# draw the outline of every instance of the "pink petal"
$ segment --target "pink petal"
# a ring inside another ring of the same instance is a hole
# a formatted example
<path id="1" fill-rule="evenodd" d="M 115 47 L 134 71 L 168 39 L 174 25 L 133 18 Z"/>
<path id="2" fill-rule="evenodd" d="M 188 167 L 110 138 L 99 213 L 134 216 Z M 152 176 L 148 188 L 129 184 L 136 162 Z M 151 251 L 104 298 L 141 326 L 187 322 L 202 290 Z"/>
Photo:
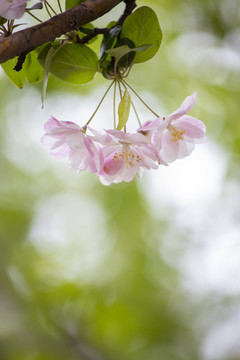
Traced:
<path id="1" fill-rule="evenodd" d="M 168 124 L 169 124 L 169 122 L 179 118 L 184 115 L 188 113 L 193 107 L 194 106 L 197 99 L 197 93 L 196 91 L 193 95 L 186 97 L 186 98 L 178 109 L 167 117 L 166 119 Z"/>
<path id="2" fill-rule="evenodd" d="M 92 172 L 101 172 L 103 168 L 104 162 L 104 160 L 102 150 L 98 145 L 94 144 L 94 142 L 89 137 L 85 136 L 84 137 L 84 141 L 85 147 L 88 153 L 89 158 L 90 170 Z"/>
<path id="3" fill-rule="evenodd" d="M 25 12 L 26 2 L 28 0 L 14 0 L 13 2 L 9 2 L 5 0 L 0 0 L 3 1 L 3 6 L 1 3 L 0 8 L 0 15 L 5 18 L 8 19 L 17 19 L 23 16 L 24 12 Z M 9 6 L 6 9 L 6 1 Z"/>
<path id="4" fill-rule="evenodd" d="M 81 129 L 78 125 L 73 122 L 67 121 L 59 121 L 55 118 L 54 117 L 50 117 L 47 122 L 46 122 L 44 126 L 44 130 L 47 132 L 49 132 L 53 130 L 55 130 L 59 128 L 67 130 L 81 130 Z"/>
<path id="5" fill-rule="evenodd" d="M 57 158 L 64 158 L 69 156 L 70 150 L 70 149 L 66 143 L 64 143 L 61 147 L 55 148 L 50 151 L 50 154 Z"/>
<path id="6" fill-rule="evenodd" d="M 123 166 L 124 160 L 122 159 L 117 160 L 114 158 L 115 154 L 116 153 L 112 152 L 104 159 L 104 168 L 103 166 L 104 173 L 105 175 L 109 175 L 112 176 L 116 174 L 121 170 Z"/>
<path id="7" fill-rule="evenodd" d="M 145 146 L 139 147 L 138 148 L 134 147 L 134 152 L 136 156 L 138 155 L 141 159 L 140 163 L 139 161 L 139 166 L 149 169 L 157 169 L 158 167 L 157 163 L 156 162 L 158 161 L 158 157 L 155 148 L 151 145 L 147 146 L 146 144 Z"/>
<path id="8" fill-rule="evenodd" d="M 197 140 L 201 140 L 203 143 L 206 139 L 206 135 L 205 137 L 206 131 L 206 127 L 204 123 L 198 119 L 195 118 L 190 116 L 185 115 L 179 119 L 176 120 L 172 122 L 172 126 L 174 126 L 177 130 L 181 131 L 185 131 L 184 135 L 184 139 L 186 137 L 191 139 L 188 141 Z M 196 141 L 194 142 L 198 142 L 200 141 Z"/>
<path id="9" fill-rule="evenodd" d="M 68 156 L 70 150 L 69 146 L 65 143 L 64 139 L 54 139 L 50 136 L 46 135 L 44 135 L 41 140 L 42 144 L 48 149 L 50 149 L 50 153 L 55 157 L 60 157 L 64 158 L 64 157 Z"/>
<path id="10" fill-rule="evenodd" d="M 157 129 L 160 129 L 158 128 L 164 126 L 165 129 L 165 123 L 167 122 L 164 123 L 165 118 L 161 117 L 160 117 L 158 118 L 153 121 L 148 121 L 145 123 L 144 123 L 142 127 L 138 129 L 138 132 L 143 131 L 149 131 Z"/>
<path id="11" fill-rule="evenodd" d="M 151 140 L 147 138 L 147 137 L 140 133 L 132 133 L 134 134 L 123 132 L 125 131 L 113 130 L 106 130 L 107 133 L 111 135 L 117 139 L 122 142 L 132 144 L 132 143 L 141 145 L 142 144 L 151 142 L 149 141 Z"/>
<path id="12" fill-rule="evenodd" d="M 103 145 L 112 145 L 116 144 L 116 139 L 115 141 L 114 137 L 107 133 L 101 134 L 99 131 L 88 126 L 89 127 L 87 127 L 94 136 L 89 136 L 93 139 L 92 140 L 97 142 Z"/>
<path id="13" fill-rule="evenodd" d="M 71 150 L 69 156 L 69 162 L 70 166 L 78 171 L 87 170 L 91 172 L 101 172 L 103 167 L 103 159 L 102 150 L 94 144 L 94 142 L 88 136 L 81 132 L 70 134 L 67 137 L 67 143 Z"/>
<path id="14" fill-rule="evenodd" d="M 0 16 L 4 17 L 3 16 L 3 15 L 11 6 L 12 5 L 9 1 L 5 0 L 1 0 L 0 9 Z"/>
<path id="15" fill-rule="evenodd" d="M 85 135 L 80 131 L 76 132 L 69 132 L 66 136 L 65 140 L 68 145 L 71 149 L 77 149 L 81 148 L 84 144 L 84 140 L 83 138 Z"/>
<path id="16" fill-rule="evenodd" d="M 195 144 L 191 142 L 187 142 L 182 140 L 179 140 L 178 145 L 178 154 L 177 159 L 181 159 L 186 157 L 190 155 L 194 149 L 195 148 Z"/>
<path id="17" fill-rule="evenodd" d="M 48 120 L 44 125 L 44 130 L 47 132 L 53 129 L 61 126 L 59 121 L 53 117 L 51 116 Z"/>
<path id="18" fill-rule="evenodd" d="M 161 158 L 168 163 L 175 161 L 178 157 L 179 147 L 177 143 L 173 141 L 172 140 L 172 136 L 170 132 L 168 131 L 167 131 L 163 134 L 162 139 L 162 147 L 160 153 Z"/>

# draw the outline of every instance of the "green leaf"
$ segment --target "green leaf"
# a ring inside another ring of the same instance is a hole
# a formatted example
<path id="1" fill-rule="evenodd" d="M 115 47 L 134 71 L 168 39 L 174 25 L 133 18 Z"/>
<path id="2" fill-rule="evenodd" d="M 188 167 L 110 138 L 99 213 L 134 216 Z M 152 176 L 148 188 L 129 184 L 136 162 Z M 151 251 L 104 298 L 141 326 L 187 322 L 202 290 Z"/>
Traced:
<path id="1" fill-rule="evenodd" d="M 132 51 L 133 51 L 128 45 L 124 45 L 122 46 L 108 50 L 105 52 L 108 54 L 114 57 L 115 57 L 116 61 L 117 61 L 122 57 Z"/>
<path id="2" fill-rule="evenodd" d="M 66 10 L 70 8 L 74 7 L 80 4 L 86 0 L 65 0 L 65 8 Z"/>
<path id="3" fill-rule="evenodd" d="M 131 52 L 134 52 L 143 51 L 152 46 L 147 44 L 139 47 L 131 48 L 127 45 L 125 45 L 115 48 L 108 50 L 105 52 L 114 57 L 115 57 L 116 61 L 119 61 L 120 58 L 127 54 Z"/>
<path id="4" fill-rule="evenodd" d="M 124 126 L 127 123 L 130 111 L 131 102 L 131 98 L 127 90 L 125 90 L 124 95 L 119 105 L 118 110 L 119 122 L 117 128 L 117 130 L 121 130 Z"/>
<path id="5" fill-rule="evenodd" d="M 126 19 L 123 25 L 121 33 L 121 38 L 128 38 L 133 41 L 135 45 L 140 47 L 144 44 L 152 44 L 152 47 L 141 53 L 137 53 L 135 60 L 135 63 L 139 63 L 144 62 L 150 59 L 155 55 L 159 48 L 162 40 L 162 32 L 158 20 L 157 16 L 153 10 L 150 7 L 144 6 L 139 8 Z"/>
<path id="6" fill-rule="evenodd" d="M 42 80 L 43 78 L 43 69 L 40 64 L 38 60 L 38 56 L 37 52 L 33 51 L 27 55 L 25 62 L 26 62 L 26 71 L 27 79 L 29 83 L 36 83 Z"/>
<path id="7" fill-rule="evenodd" d="M 117 65 L 121 68 L 126 69 L 131 65 L 135 57 L 136 53 L 133 51 L 129 51 L 129 52 L 120 58 Z M 119 48 L 121 46 L 126 45 L 131 49 L 135 48 L 135 44 L 130 40 L 126 38 L 121 38 L 123 39 L 118 40 L 117 45 L 116 43 L 115 48 Z"/>
<path id="8" fill-rule="evenodd" d="M 109 29 L 110 29 L 115 26 L 117 25 L 117 21 L 112 21 L 109 23 L 108 24 L 106 27 Z"/>
<path id="9" fill-rule="evenodd" d="M 9 60 L 3 63 L 2 66 L 3 69 L 7 75 L 14 84 L 21 89 L 24 85 L 26 76 L 26 66 L 24 62 L 22 69 L 19 71 L 14 70 L 14 66 L 15 67 L 17 63 L 18 57 L 16 57 L 14 58 Z"/>
<path id="10" fill-rule="evenodd" d="M 2 25 L 6 23 L 7 21 L 8 20 L 0 16 L 0 25 Z"/>
<path id="11" fill-rule="evenodd" d="M 135 56 L 134 52 L 143 51 L 152 46 L 150 45 L 143 45 L 139 47 L 135 48 L 131 48 L 127 45 L 125 45 L 112 49 L 108 50 L 105 52 L 114 57 L 115 57 L 115 61 L 116 65 L 115 65 L 116 67 L 118 63 L 120 67 L 122 67 L 127 68 L 132 62 L 134 60 Z"/>
<path id="12" fill-rule="evenodd" d="M 74 84 L 81 84 L 86 83 L 92 80 L 95 74 L 98 70 L 98 60 L 97 56 L 93 50 L 88 47 L 84 45 L 74 44 L 66 44 L 59 50 L 53 58 L 50 67 L 50 72 L 58 78 L 67 82 Z"/>
<path id="13" fill-rule="evenodd" d="M 103 63 L 107 56 L 106 51 L 112 48 L 113 45 L 116 40 L 116 38 L 120 32 L 121 31 L 121 27 L 120 26 L 116 26 L 112 28 L 107 35 L 105 35 L 101 44 L 100 51 L 99 59 L 101 65 Z"/>

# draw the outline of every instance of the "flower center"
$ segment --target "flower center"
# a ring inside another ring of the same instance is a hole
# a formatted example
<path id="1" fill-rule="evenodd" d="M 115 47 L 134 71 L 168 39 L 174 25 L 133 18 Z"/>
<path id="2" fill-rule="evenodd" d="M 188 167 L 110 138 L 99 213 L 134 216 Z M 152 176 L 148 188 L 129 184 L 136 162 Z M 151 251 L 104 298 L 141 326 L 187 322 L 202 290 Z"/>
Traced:
<path id="1" fill-rule="evenodd" d="M 135 155 L 132 150 L 126 147 L 124 147 L 121 152 L 115 152 L 112 160 L 116 161 L 118 163 L 119 161 L 123 161 L 123 164 L 127 167 L 125 168 L 133 167 L 139 164 L 142 159 L 139 155 Z"/>
<path id="2" fill-rule="evenodd" d="M 172 137 L 171 141 L 176 143 L 177 145 L 179 140 L 183 140 L 183 135 L 186 131 L 187 130 L 180 131 L 175 128 L 171 125 L 168 125 L 168 129 L 170 132 L 172 136 Z"/>

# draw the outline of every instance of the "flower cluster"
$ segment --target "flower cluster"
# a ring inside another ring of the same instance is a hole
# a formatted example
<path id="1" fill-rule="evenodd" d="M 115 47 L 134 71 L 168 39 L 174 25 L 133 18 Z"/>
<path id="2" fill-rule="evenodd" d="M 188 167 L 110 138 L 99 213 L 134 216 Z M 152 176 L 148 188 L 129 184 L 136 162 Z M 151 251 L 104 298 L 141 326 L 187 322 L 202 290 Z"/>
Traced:
<path id="1" fill-rule="evenodd" d="M 102 183 L 107 185 L 124 181 L 129 182 L 134 178 L 135 174 L 141 176 L 143 169 L 157 169 L 160 164 L 167 165 L 177 159 L 183 158 L 189 155 L 193 150 L 196 143 L 203 143 L 206 138 L 206 127 L 201 121 L 193 117 L 186 115 L 192 108 L 196 102 L 197 94 L 196 91 L 192 96 L 188 96 L 181 105 L 178 110 L 166 117 L 159 117 L 153 121 L 148 121 L 133 134 L 118 130 L 106 130 L 103 134 L 87 126 L 81 127 L 72 122 L 59 121 L 52 117 L 45 123 L 45 133 L 42 138 L 43 145 L 48 148 L 53 156 L 63 158 L 68 158 L 69 166 L 79 172 L 83 170 L 87 170 L 98 175 Z"/>

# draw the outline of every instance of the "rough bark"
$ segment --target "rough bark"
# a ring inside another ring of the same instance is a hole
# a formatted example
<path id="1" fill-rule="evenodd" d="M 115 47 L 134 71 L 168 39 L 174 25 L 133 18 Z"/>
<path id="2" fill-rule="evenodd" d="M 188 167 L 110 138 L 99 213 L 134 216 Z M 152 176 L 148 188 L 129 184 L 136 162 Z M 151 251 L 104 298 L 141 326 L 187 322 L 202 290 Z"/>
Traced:
<path id="1" fill-rule="evenodd" d="M 50 19 L 38 25 L 30 27 L 18 32 L 14 33 L 8 37 L 0 40 L 0 63 L 2 63 L 13 57 L 28 53 L 37 47 L 47 42 L 53 41 L 62 35 L 73 30 L 77 30 L 78 28 L 102 16 L 124 0 L 86 0 L 86 1 L 77 6 L 57 15 Z"/>

